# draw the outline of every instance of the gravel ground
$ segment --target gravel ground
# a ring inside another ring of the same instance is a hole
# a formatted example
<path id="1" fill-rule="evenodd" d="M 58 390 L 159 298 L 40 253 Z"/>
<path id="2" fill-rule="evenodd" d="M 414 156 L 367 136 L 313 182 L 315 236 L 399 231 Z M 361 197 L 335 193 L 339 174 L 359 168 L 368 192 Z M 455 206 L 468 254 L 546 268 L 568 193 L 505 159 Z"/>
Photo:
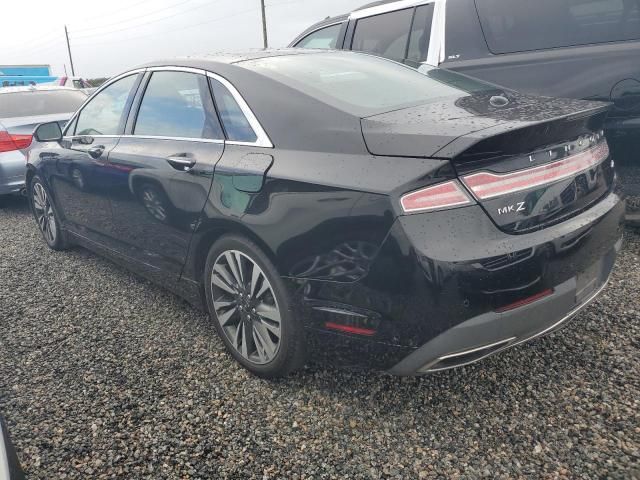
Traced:
<path id="1" fill-rule="evenodd" d="M 56 253 L 46 249 L 23 202 L 12 202 L 0 210 L 0 410 L 6 417 L 23 466 L 31 479 L 249 478 L 640 478 L 640 233 L 631 231 L 610 286 L 603 296 L 565 330 L 470 367 L 421 378 L 402 379 L 374 373 L 344 371 L 313 365 L 291 378 L 272 383 L 253 378 L 228 358 L 206 317 L 167 292 L 84 250 Z"/>

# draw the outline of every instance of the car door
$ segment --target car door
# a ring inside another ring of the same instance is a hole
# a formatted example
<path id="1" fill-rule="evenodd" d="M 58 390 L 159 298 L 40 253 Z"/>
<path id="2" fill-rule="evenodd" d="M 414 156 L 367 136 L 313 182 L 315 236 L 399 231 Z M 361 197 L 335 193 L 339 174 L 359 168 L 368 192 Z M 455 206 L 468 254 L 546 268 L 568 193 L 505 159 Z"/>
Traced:
<path id="1" fill-rule="evenodd" d="M 132 73 L 117 79 L 109 84 L 93 97 L 75 116 L 66 130 L 58 154 L 48 168 L 49 181 L 66 226 L 72 230 L 93 240 L 107 242 L 112 235 L 113 224 L 108 191 L 118 172 L 111 169 L 108 160 L 110 153 L 117 144 L 124 127 L 128 112 L 141 76 L 140 73 Z"/>
<path id="2" fill-rule="evenodd" d="M 126 127 L 126 133 L 110 155 L 110 165 L 121 173 L 110 192 L 118 249 L 161 282 L 174 281 L 180 273 L 186 257 L 193 232 L 197 229 L 201 213 L 207 201 L 215 167 L 224 150 L 224 135 L 217 115 L 205 72 L 189 69 L 149 68 Z"/>

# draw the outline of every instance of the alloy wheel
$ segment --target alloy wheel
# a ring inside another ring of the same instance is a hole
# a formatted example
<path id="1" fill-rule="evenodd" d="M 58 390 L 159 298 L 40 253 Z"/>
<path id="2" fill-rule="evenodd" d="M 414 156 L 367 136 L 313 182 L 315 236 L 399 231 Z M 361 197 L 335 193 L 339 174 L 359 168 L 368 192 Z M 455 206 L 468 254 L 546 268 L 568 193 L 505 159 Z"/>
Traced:
<path id="1" fill-rule="evenodd" d="M 49 244 L 54 244 L 57 237 L 57 227 L 53 209 L 47 193 L 42 184 L 36 182 L 33 187 L 33 204 L 38 225 L 45 238 Z"/>
<path id="2" fill-rule="evenodd" d="M 227 250 L 220 254 L 214 264 L 211 277 L 211 289 L 213 304 L 217 319 L 233 348 L 245 359 L 255 364 L 267 364 L 275 358 L 280 348 L 282 316 L 271 284 L 262 270 L 249 256 L 237 250 Z"/>

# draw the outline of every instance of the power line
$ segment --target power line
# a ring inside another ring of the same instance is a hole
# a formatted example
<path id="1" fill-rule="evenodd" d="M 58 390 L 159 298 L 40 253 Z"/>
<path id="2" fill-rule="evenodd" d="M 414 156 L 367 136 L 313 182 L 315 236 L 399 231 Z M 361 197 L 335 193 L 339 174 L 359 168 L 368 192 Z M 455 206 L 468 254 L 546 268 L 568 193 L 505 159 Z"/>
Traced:
<path id="1" fill-rule="evenodd" d="M 100 25 L 95 27 L 76 29 L 73 30 L 73 33 L 79 32 L 81 33 L 87 31 L 95 31 L 95 30 L 122 24 L 127 23 L 142 18 L 149 17 L 155 14 L 180 6 L 194 0 L 184 0 L 179 2 L 157 10 L 148 12 L 144 14 L 138 16 L 132 17 L 107 24 Z M 105 32 L 88 35 L 85 36 L 94 36 L 103 35 L 111 32 Z M 209 4 L 204 4 L 194 8 L 201 8 L 202 6 L 206 6 Z M 127 28 L 131 28 L 135 26 L 124 27 Z M 186 12 L 181 12 L 176 15 L 178 15 Z M 162 18 L 170 18 L 170 16 Z"/>
<path id="2" fill-rule="evenodd" d="M 34 48 L 38 48 L 38 47 L 47 45 L 56 38 L 59 38 L 59 33 L 57 34 L 53 32 L 49 32 L 49 33 L 42 37 L 29 39 L 29 40 L 20 43 L 19 47 L 27 47 L 27 50 Z"/>
<path id="3" fill-rule="evenodd" d="M 242 11 L 229 15 L 212 19 L 204 22 L 200 22 L 195 24 L 191 24 L 176 28 L 133 37 L 122 38 L 95 43 L 87 43 L 73 44 L 78 47 L 90 47 L 102 45 L 108 45 L 113 43 L 117 43 L 161 35 L 190 28 L 198 27 L 204 25 L 213 23 L 249 13 L 254 12 L 259 8 L 253 8 Z"/>
<path id="4" fill-rule="evenodd" d="M 44 44 L 41 46 L 35 46 L 24 49 L 19 48 L 17 49 L 12 49 L 11 53 L 13 54 L 28 55 L 32 55 L 43 52 L 47 52 L 56 49 L 56 50 L 61 48 L 61 43 L 56 44 Z"/>
<path id="5" fill-rule="evenodd" d="M 108 17 L 120 12 L 133 9 L 142 4 L 149 2 L 153 0 L 142 0 L 138 2 L 131 5 L 114 10 L 106 12 L 100 12 L 102 16 L 101 17 L 101 18 Z M 92 17 L 84 17 L 85 20 L 90 18 Z M 91 27 L 87 28 L 91 30 Z M 95 15 L 92 16 L 95 17 Z"/>
<path id="6" fill-rule="evenodd" d="M 122 28 L 110 30 L 106 32 L 96 33 L 84 35 L 74 36 L 74 38 L 79 39 L 89 38 L 108 35 L 119 32 L 141 27 L 164 20 L 174 18 L 175 16 L 182 15 L 189 12 L 208 5 L 209 4 L 203 4 L 196 7 L 181 12 L 166 16 L 146 22 L 127 26 Z M 158 13 L 164 10 L 168 10 L 192 1 L 193 0 L 183 0 L 183 1 L 164 9 L 159 10 L 153 13 Z M 133 18 L 129 20 L 119 23 L 126 23 L 126 22 L 148 16 L 148 14 L 142 16 Z"/>

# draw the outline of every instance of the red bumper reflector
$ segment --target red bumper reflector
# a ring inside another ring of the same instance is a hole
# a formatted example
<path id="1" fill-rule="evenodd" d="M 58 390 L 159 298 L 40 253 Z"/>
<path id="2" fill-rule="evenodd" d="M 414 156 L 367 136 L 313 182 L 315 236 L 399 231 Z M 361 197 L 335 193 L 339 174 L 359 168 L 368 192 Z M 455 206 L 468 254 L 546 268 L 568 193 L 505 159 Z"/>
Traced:
<path id="1" fill-rule="evenodd" d="M 346 333 L 364 336 L 371 336 L 375 335 L 376 331 L 371 329 L 364 328 L 340 324 L 332 322 L 326 322 L 325 325 L 326 328 Z"/>
<path id="2" fill-rule="evenodd" d="M 520 300 L 511 304 L 499 308 L 494 311 L 498 313 L 503 313 L 512 310 L 525 306 L 535 302 L 553 294 L 555 290 L 551 289 L 548 289 L 529 297 Z"/>

